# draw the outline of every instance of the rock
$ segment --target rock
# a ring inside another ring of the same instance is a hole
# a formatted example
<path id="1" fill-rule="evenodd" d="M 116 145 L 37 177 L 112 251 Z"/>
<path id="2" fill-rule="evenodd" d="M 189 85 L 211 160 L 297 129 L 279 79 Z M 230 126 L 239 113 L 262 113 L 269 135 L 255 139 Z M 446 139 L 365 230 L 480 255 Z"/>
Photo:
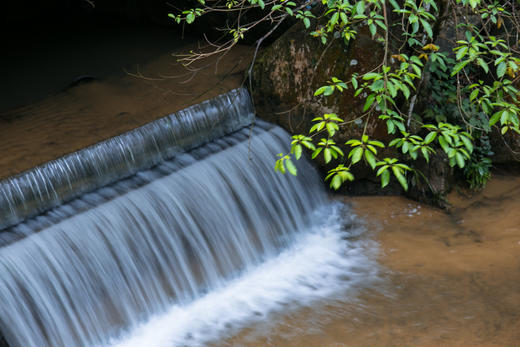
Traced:
<path id="1" fill-rule="evenodd" d="M 335 40 L 327 46 L 323 45 L 319 40 L 311 37 L 301 24 L 297 24 L 285 33 L 268 48 L 263 53 L 254 66 L 252 92 L 257 114 L 262 118 L 276 123 L 292 132 L 306 132 L 309 128 L 310 120 L 320 114 L 334 112 L 346 119 L 352 119 L 361 114 L 363 103 L 362 99 L 353 97 L 354 90 L 350 89 L 340 94 L 336 93 L 328 97 L 314 97 L 313 94 L 316 89 L 327 83 L 327 79 L 333 76 L 342 79 L 348 79 L 354 73 L 364 73 L 378 65 L 383 59 L 383 48 L 376 43 L 363 31 L 349 47 L 345 46 L 341 40 Z M 359 134 L 363 131 L 359 123 L 354 122 L 341 133 L 342 137 Z M 372 134 L 375 130 L 375 122 L 370 128 Z"/>
<path id="2" fill-rule="evenodd" d="M 414 175 L 408 191 L 405 195 L 415 200 L 428 203 L 428 204 L 443 208 L 448 207 L 445 195 L 450 192 L 456 183 L 456 177 L 454 168 L 450 167 L 448 158 L 444 152 L 438 149 L 436 154 L 431 156 L 429 162 L 422 160 L 417 160 L 413 163 L 415 170 L 421 173 Z"/>
<path id="3" fill-rule="evenodd" d="M 369 32 L 361 31 L 356 39 L 347 47 L 342 40 L 335 40 L 326 46 L 308 34 L 301 24 L 297 24 L 284 34 L 263 52 L 255 64 L 253 72 L 252 94 L 258 116 L 281 126 L 291 133 L 307 133 L 311 126 L 312 119 L 325 113 L 335 113 L 348 122 L 335 137 L 336 142 L 343 145 L 348 139 L 360 137 L 363 131 L 363 122 L 355 120 L 363 114 L 364 99 L 354 97 L 354 90 L 349 89 L 341 93 L 336 93 L 328 97 L 314 97 L 314 90 L 327 83 L 327 79 L 334 77 L 347 81 L 355 73 L 359 74 L 366 73 L 380 64 L 383 60 L 384 52 L 382 46 L 371 38 Z M 428 182 L 423 179 L 417 181 L 416 185 L 411 185 L 409 195 L 417 199 L 434 203 L 451 188 L 450 179 L 454 173 L 443 156 L 439 154 L 438 158 L 433 158 L 429 165 L 421 159 L 413 163 L 423 169 Z M 380 180 L 367 165 L 356 165 L 353 170 L 356 180 L 353 184 L 343 185 L 342 192 L 356 195 L 371 194 L 400 194 L 403 189 L 394 181 L 385 189 L 380 189 Z M 390 139 L 385 124 L 374 117 L 368 122 L 367 134 L 372 138 L 388 143 Z M 381 152 L 379 158 L 400 156 L 393 148 Z M 322 174 L 334 166 L 318 162 Z M 430 187 L 435 190 L 429 192 Z"/>
<path id="4" fill-rule="evenodd" d="M 346 80 L 354 73 L 364 73 L 378 65 L 383 59 L 383 49 L 364 32 L 348 48 L 342 41 L 337 39 L 325 46 L 318 39 L 311 37 L 301 24 L 296 24 L 264 51 L 255 64 L 253 73 L 252 94 L 257 114 L 261 118 L 278 124 L 291 133 L 307 133 L 311 126 L 312 119 L 325 113 L 335 113 L 345 120 L 351 120 L 351 123 L 343 127 L 335 137 L 337 143 L 342 143 L 351 138 L 360 136 L 363 130 L 362 121 L 353 121 L 362 113 L 363 99 L 354 98 L 352 89 L 326 97 L 313 97 L 314 91 L 327 82 L 332 76 Z M 367 130 L 369 135 L 379 138 L 385 137 L 386 129 L 376 120 L 370 122 Z"/>
<path id="5" fill-rule="evenodd" d="M 495 127 L 490 134 L 490 141 L 493 153 L 492 160 L 494 164 L 500 166 L 504 167 L 511 166 L 518 167 L 520 164 L 520 136 L 512 131 L 508 131 L 505 135 L 502 136 L 499 129 Z"/>

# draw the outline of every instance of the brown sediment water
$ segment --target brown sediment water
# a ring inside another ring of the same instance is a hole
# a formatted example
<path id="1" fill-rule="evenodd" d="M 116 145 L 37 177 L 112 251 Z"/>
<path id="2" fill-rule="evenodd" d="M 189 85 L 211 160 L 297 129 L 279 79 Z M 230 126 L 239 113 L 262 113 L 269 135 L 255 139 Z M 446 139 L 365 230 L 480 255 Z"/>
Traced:
<path id="1" fill-rule="evenodd" d="M 380 251 L 378 260 L 383 270 L 382 281 L 371 288 L 364 289 L 354 298 L 345 302 L 336 301 L 317 304 L 313 307 L 271 316 L 269 324 L 256 324 L 242 331 L 237 335 L 215 345 L 222 346 L 475 346 L 520 346 L 520 177 L 495 175 L 486 188 L 478 194 L 455 192 L 448 197 L 453 207 L 448 211 L 438 210 L 401 197 L 365 197 L 345 198 L 357 215 L 365 220 L 369 236 L 379 243 Z"/>
<path id="2" fill-rule="evenodd" d="M 116 75 L 94 80 L 65 89 L 61 92 L 24 106 L 0 112 L 0 179 L 17 174 L 33 167 L 133 129 L 154 120 L 229 91 L 242 85 L 244 81 L 244 70 L 249 67 L 254 48 L 239 45 L 226 54 L 225 59 L 217 55 L 195 62 L 187 68 L 177 61 L 179 56 L 197 48 L 196 42 L 176 48 L 171 54 L 165 54 L 140 65 L 135 64 Z M 27 84 L 28 89 L 37 88 Z M 73 64 L 63 60 L 63 64 Z"/>

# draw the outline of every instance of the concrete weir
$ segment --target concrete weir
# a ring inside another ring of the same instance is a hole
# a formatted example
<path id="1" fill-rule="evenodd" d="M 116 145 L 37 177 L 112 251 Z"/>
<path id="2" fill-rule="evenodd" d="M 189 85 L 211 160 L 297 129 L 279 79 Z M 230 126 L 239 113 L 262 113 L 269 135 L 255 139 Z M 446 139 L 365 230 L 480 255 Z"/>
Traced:
<path id="1" fill-rule="evenodd" d="M 123 134 L 109 139 L 34 168 L 0 182 L 0 230 L 7 228 L 64 203 L 87 192 L 91 191 L 150 167 L 181 152 L 188 150 L 237 130 L 251 123 L 254 117 L 254 112 L 248 92 L 244 88 L 240 88 L 162 118 Z"/>

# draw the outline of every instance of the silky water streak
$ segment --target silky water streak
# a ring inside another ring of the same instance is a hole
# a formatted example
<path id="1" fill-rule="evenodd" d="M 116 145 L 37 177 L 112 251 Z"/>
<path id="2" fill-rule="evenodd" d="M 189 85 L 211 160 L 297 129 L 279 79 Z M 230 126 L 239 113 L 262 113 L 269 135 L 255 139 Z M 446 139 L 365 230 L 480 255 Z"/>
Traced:
<path id="1" fill-rule="evenodd" d="M 319 176 L 306 160 L 297 161 L 298 177 L 278 174 L 273 169 L 274 154 L 288 150 L 289 136 L 280 128 L 258 121 L 252 131 L 248 127 L 185 153 L 180 153 L 149 168 L 82 196 L 4 231 L 17 237 L 5 237 L 0 252 L 0 328 L 10 346 L 102 346 L 112 344 L 134 346 L 167 346 L 202 345 L 272 312 L 330 297 L 375 277 L 377 272 L 370 259 L 370 247 L 356 236 L 357 228 L 345 227 L 338 207 L 328 201 Z"/>

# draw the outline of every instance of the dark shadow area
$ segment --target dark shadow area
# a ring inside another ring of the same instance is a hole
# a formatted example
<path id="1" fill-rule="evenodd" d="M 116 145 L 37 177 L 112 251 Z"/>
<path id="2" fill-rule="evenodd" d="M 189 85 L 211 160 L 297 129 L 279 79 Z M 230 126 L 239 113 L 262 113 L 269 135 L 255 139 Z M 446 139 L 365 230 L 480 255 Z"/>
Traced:
<path id="1" fill-rule="evenodd" d="M 172 26 L 167 15 L 168 10 L 163 1 L 150 1 L 141 3 L 131 0 L 95 1 L 95 3 L 88 0 L 52 0 L 49 1 L 10 2 L 0 16 L 1 39 L 3 44 L 0 60 L 3 72 L 0 84 L 0 112 L 5 111 L 31 103 L 64 90 L 79 83 L 85 83 L 115 74 L 123 74 L 124 70 L 146 62 L 154 57 L 170 52 L 181 44 L 181 33 L 178 28 Z"/>

